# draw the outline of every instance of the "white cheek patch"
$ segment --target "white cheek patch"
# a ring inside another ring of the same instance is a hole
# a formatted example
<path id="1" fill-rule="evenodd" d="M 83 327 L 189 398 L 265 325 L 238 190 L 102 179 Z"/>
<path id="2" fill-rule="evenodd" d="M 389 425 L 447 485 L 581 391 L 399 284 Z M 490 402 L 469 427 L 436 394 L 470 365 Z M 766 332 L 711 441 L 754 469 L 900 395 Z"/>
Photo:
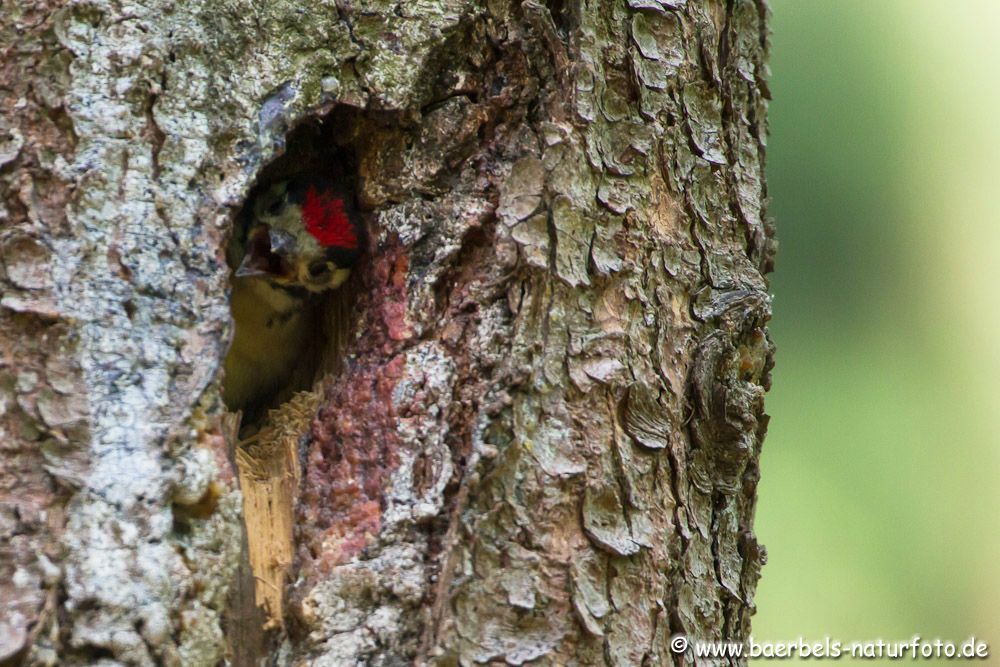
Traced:
<path id="1" fill-rule="evenodd" d="M 332 278 L 329 284 L 329 290 L 338 287 L 346 281 L 350 274 L 351 269 L 339 268 L 334 270 Z"/>

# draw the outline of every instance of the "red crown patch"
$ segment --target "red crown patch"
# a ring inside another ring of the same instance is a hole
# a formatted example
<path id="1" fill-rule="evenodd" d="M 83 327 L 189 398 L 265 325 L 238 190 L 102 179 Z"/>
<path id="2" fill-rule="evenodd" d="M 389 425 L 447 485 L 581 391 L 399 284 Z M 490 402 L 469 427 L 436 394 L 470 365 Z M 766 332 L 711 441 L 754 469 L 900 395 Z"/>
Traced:
<path id="1" fill-rule="evenodd" d="M 333 193 L 319 190 L 315 185 L 310 185 L 305 197 L 302 210 L 306 229 L 322 247 L 334 247 L 355 250 L 359 247 L 357 232 L 347 213 L 344 200 Z"/>

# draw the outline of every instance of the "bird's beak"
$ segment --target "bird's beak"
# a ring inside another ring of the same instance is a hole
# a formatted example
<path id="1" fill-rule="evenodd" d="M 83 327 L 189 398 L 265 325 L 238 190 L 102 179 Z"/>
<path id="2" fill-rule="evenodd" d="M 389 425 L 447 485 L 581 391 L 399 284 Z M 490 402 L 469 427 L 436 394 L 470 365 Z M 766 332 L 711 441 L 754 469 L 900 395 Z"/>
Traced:
<path id="1" fill-rule="evenodd" d="M 295 254 L 297 247 L 296 238 L 291 234 L 282 230 L 272 229 L 268 230 L 270 245 L 270 252 L 286 258 Z"/>
<path id="2" fill-rule="evenodd" d="M 247 253 L 244 257 L 240 265 L 236 270 L 234 275 L 239 278 L 246 277 L 253 277 L 267 275 L 268 272 L 260 266 L 251 253 Z"/>
<path id="3" fill-rule="evenodd" d="M 262 227 L 251 231 L 247 252 L 235 272 L 235 277 L 252 277 L 281 274 L 287 262 L 281 260 L 294 256 L 296 248 L 296 239 L 290 234 L 283 231 Z"/>

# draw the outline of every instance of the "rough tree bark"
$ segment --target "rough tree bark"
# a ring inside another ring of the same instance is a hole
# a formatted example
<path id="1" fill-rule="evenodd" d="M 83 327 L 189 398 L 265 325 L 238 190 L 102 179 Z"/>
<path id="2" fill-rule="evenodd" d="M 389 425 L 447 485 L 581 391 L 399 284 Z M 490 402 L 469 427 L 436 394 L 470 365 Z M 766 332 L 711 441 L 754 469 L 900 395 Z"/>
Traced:
<path id="1" fill-rule="evenodd" d="M 373 234 L 370 253 L 354 280 L 346 355 L 302 441 L 303 470 L 285 626 L 270 649 L 277 664 L 670 664 L 669 636 L 746 639 L 763 553 L 751 530 L 771 354 L 767 284 L 773 248 L 765 208 L 766 8 L 762 0 L 481 0 L 254 2 L 247 0 L 3 0 L 0 15 L 0 267 L 0 502 L 0 663 L 43 665 L 215 665 L 228 655 L 223 620 L 240 553 L 241 511 L 219 390 L 230 325 L 224 245 L 235 213 L 294 128 L 331 124 L 356 158 L 358 192 Z"/>

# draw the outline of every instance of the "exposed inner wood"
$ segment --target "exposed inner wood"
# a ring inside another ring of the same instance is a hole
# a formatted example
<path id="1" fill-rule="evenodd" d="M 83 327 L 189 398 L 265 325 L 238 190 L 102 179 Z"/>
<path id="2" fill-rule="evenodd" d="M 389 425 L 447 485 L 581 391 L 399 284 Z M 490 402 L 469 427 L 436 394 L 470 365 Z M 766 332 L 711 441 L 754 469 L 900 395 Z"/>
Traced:
<path id="1" fill-rule="evenodd" d="M 266 426 L 256 434 L 240 443 L 236 451 L 236 459 L 243 498 L 243 504 L 250 565 L 254 576 L 256 603 L 266 614 L 265 630 L 283 628 L 285 578 L 294 556 L 294 512 L 301 476 L 298 451 L 299 440 L 313 418 L 320 402 L 321 392 L 301 392 L 269 414 Z"/>

